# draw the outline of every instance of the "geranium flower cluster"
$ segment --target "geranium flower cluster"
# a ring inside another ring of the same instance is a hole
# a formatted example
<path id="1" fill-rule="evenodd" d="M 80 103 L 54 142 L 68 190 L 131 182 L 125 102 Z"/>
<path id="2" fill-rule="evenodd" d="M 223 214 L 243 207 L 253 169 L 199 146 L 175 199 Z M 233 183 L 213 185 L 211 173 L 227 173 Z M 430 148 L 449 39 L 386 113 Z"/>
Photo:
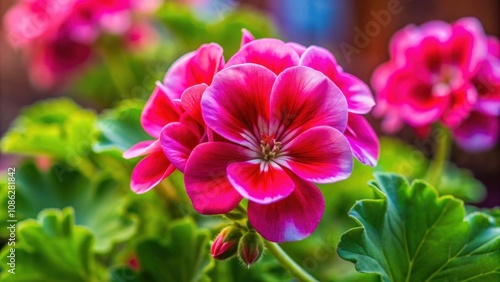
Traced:
<path id="1" fill-rule="evenodd" d="M 393 36 L 390 47 L 391 60 L 378 68 L 373 74 L 372 83 L 378 95 L 378 104 L 375 110 L 376 114 L 385 116 L 383 127 L 386 131 L 393 132 L 399 129 L 404 122 L 416 128 L 421 132 L 428 132 L 432 123 L 438 122 L 450 129 L 458 145 L 469 151 L 480 151 L 489 149 L 494 146 L 498 138 L 500 107 L 500 50 L 498 38 L 485 35 L 480 22 L 473 18 L 463 18 L 451 24 L 439 21 L 428 22 L 419 27 L 412 25 L 405 27 Z"/>
<path id="2" fill-rule="evenodd" d="M 361 114 L 367 114 L 375 104 L 368 86 L 357 78 L 343 71 L 328 50 L 314 46 L 307 48 L 295 43 L 285 43 L 276 39 L 255 39 L 245 29 L 241 49 L 225 63 L 222 48 L 214 43 L 203 45 L 197 50 L 183 56 L 170 67 L 163 81 L 158 83 L 143 112 L 141 122 L 144 129 L 152 136 L 153 140 L 141 142 L 124 153 L 127 158 L 145 156 L 133 170 L 131 186 L 136 193 L 143 193 L 151 189 L 176 169 L 183 172 L 186 189 L 195 209 L 202 214 L 225 214 L 236 208 L 243 198 L 248 199 L 248 217 L 252 226 L 267 240 L 278 242 L 301 240 L 314 231 L 324 212 L 324 200 L 321 193 L 313 183 L 329 183 L 346 179 L 352 172 L 353 156 L 363 163 L 374 166 L 377 162 L 379 150 L 378 138 L 369 124 Z"/>
<path id="3" fill-rule="evenodd" d="M 94 51 L 93 47 L 101 34 L 105 33 L 123 36 L 126 46 L 133 48 L 147 38 L 152 29 L 146 24 L 133 19 L 134 14 L 150 12 L 158 6 L 159 0 L 109 0 L 105 1 L 93 0 L 21 0 L 7 12 L 4 18 L 4 24 L 7 37 L 13 46 L 22 50 L 28 58 L 30 65 L 29 69 L 32 81 L 37 85 L 44 88 L 50 87 L 58 83 L 91 59 Z"/>

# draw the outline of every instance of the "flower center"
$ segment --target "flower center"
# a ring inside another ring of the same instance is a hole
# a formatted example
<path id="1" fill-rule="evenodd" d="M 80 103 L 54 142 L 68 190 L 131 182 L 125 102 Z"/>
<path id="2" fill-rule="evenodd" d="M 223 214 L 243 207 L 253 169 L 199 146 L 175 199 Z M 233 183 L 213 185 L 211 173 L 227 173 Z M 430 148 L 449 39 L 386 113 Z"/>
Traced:
<path id="1" fill-rule="evenodd" d="M 449 95 L 453 90 L 459 87 L 463 83 L 463 79 L 460 70 L 456 66 L 450 65 L 443 65 L 438 73 L 434 76 L 433 96 L 440 97 Z"/>
<path id="2" fill-rule="evenodd" d="M 263 155 L 263 159 L 267 161 L 272 160 L 278 154 L 281 147 L 281 142 L 276 141 L 273 134 L 272 135 L 262 134 L 262 138 L 260 142 L 260 146 L 262 155 Z"/>

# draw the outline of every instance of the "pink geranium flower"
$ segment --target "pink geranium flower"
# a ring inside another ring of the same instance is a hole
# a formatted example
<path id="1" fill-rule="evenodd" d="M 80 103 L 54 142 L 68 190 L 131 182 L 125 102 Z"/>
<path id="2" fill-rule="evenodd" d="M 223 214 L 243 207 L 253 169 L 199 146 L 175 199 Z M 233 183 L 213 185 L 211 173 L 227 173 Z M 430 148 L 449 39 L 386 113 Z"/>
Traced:
<path id="1" fill-rule="evenodd" d="M 177 168 L 182 172 L 191 151 L 198 143 L 209 139 L 204 129 L 205 125 L 201 115 L 200 101 L 202 93 L 212 81 L 213 77 L 224 65 L 224 60 L 221 47 L 216 44 L 202 45 L 198 50 L 185 55 L 175 62 L 168 71 L 162 83 L 158 82 L 156 88 L 146 104 L 141 117 L 141 123 L 144 129 L 154 140 L 142 141 L 123 153 L 124 158 L 131 158 L 141 156 L 145 156 L 137 165 L 132 173 L 131 188 L 135 193 L 144 193 L 150 190 L 168 176 Z"/>
<path id="2" fill-rule="evenodd" d="M 25 0 L 17 2 L 19 3 L 8 10 L 3 19 L 7 38 L 14 47 L 25 47 L 31 44 L 39 37 L 50 36 L 63 24 L 71 13 L 75 0 L 64 1 L 50 0 Z"/>
<path id="3" fill-rule="evenodd" d="M 132 28 L 132 13 L 152 9 L 159 3 L 155 0 L 140 1 L 133 0 L 22 0 L 6 12 L 4 20 L 7 37 L 12 45 L 21 49 L 28 58 L 30 65 L 30 76 L 36 85 L 45 88 L 52 87 L 68 78 L 78 70 L 82 70 L 84 65 L 90 61 L 98 37 L 104 33 L 119 35 L 127 34 Z M 130 42 L 124 39 L 125 44 Z"/>
<path id="4" fill-rule="evenodd" d="M 244 63 L 229 67 L 219 72 L 201 98 L 201 105 L 204 121 L 220 137 L 220 141 L 202 143 L 195 148 L 188 160 L 184 171 L 186 188 L 196 210 L 204 214 L 224 214 L 234 209 L 243 198 L 249 199 L 248 216 L 253 227 L 268 240 L 279 242 L 300 240 L 312 233 L 321 219 L 324 208 L 324 201 L 320 191 L 311 183 L 329 183 L 348 178 L 352 169 L 352 154 L 348 141 L 343 134 L 347 124 L 347 102 L 339 88 L 323 74 L 308 67 L 288 67 L 278 74 L 260 65 Z"/>
<path id="5" fill-rule="evenodd" d="M 307 48 L 295 43 L 286 43 L 273 39 L 256 40 L 244 29 L 240 50 L 224 65 L 221 48 L 215 44 L 204 45 L 194 52 L 185 55 L 172 65 L 163 82 L 157 84 L 157 88 L 145 107 L 141 121 L 144 128 L 155 140 L 141 142 L 124 153 L 124 157 L 146 156 L 133 171 L 131 188 L 138 193 L 147 192 L 176 169 L 184 173 L 187 192 L 196 210 L 203 214 L 222 214 L 232 211 L 244 197 L 248 200 L 248 218 L 253 227 L 268 240 L 279 242 L 300 240 L 312 233 L 321 219 L 324 209 L 324 199 L 314 183 L 329 183 L 345 179 L 350 175 L 353 164 L 352 153 L 365 164 L 375 165 L 378 157 L 378 139 L 369 125 L 359 114 L 367 113 L 374 104 L 369 88 L 358 79 L 342 71 L 329 51 L 318 47 Z"/>
<path id="6" fill-rule="evenodd" d="M 354 156 L 361 162 L 368 165 L 375 166 L 379 156 L 379 143 L 378 138 L 370 124 L 360 115 L 368 113 L 375 104 L 372 93 L 367 85 L 359 79 L 354 76 L 343 71 L 342 67 L 338 65 L 333 55 L 327 50 L 323 48 L 315 46 L 311 46 L 307 48 L 299 44 L 291 42 L 285 43 L 276 39 L 262 39 L 251 41 L 253 37 L 248 34 L 247 44 L 228 61 L 227 66 L 237 65 L 243 63 L 255 63 L 263 66 L 278 74 L 290 67 L 297 66 L 307 66 L 323 73 L 340 88 L 347 100 L 349 115 L 347 127 L 345 134 L 352 148 Z"/>
<path id="7" fill-rule="evenodd" d="M 88 45 L 73 41 L 65 33 L 59 33 L 51 37 L 47 36 L 44 40 L 40 40 L 37 46 L 33 48 L 29 51 L 30 61 L 30 77 L 33 82 L 40 87 L 45 88 L 49 88 L 58 83 L 61 79 L 71 76 L 76 69 L 80 69 L 92 59 L 92 48 Z"/>
<path id="8" fill-rule="evenodd" d="M 498 135 L 498 116 L 500 112 L 500 83 L 498 51 L 498 41 L 485 35 L 479 22 L 472 18 L 463 18 L 451 25 L 438 21 L 429 22 L 419 27 L 411 25 L 396 33 L 391 42 L 391 60 L 378 68 L 373 74 L 372 83 L 378 94 L 377 114 L 385 116 L 383 129 L 390 132 L 397 130 L 405 123 L 425 132 L 433 122 L 439 122 L 450 129 L 461 148 L 472 151 L 486 150 L 495 145 Z"/>

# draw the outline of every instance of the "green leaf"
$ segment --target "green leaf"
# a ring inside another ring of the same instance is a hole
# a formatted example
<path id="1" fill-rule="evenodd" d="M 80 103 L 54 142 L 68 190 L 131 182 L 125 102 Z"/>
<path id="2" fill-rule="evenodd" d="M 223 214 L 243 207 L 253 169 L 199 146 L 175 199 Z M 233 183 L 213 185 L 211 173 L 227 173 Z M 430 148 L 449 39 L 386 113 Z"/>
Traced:
<path id="1" fill-rule="evenodd" d="M 4 153 L 13 153 L 32 156 L 44 155 L 56 158 L 62 160 L 75 166 L 80 164 L 89 154 L 94 137 L 94 125 L 96 118 L 95 113 L 81 108 L 71 100 L 64 98 L 48 100 L 36 104 L 24 110 L 22 114 L 15 120 L 12 126 L 1 140 L 1 148 Z"/>
<path id="2" fill-rule="evenodd" d="M 11 259 L 7 257 L 11 254 L 10 247 L 5 247 L 1 255 L 2 281 L 12 281 L 21 282 L 42 281 L 63 282 L 72 281 L 76 282 L 99 281 L 96 269 L 97 269 L 92 252 L 94 241 L 91 232 L 83 227 L 75 226 L 72 208 L 68 208 L 61 211 L 57 210 L 45 210 L 38 216 L 38 220 L 26 220 L 18 225 L 15 249 L 15 275 L 7 271 L 12 268 L 7 264 Z"/>
<path id="3" fill-rule="evenodd" d="M 97 124 L 100 131 L 100 134 L 97 141 L 94 145 L 93 148 L 95 152 L 116 151 L 121 157 L 121 153 L 137 143 L 145 140 L 154 139 L 145 132 L 140 123 L 140 118 L 144 105 L 144 101 L 134 100 L 124 100 L 115 108 L 104 113 L 100 116 Z"/>
<path id="4" fill-rule="evenodd" d="M 110 282 L 138 282 L 140 281 L 137 276 L 137 274 L 134 270 L 129 267 L 122 266 L 120 267 L 113 268 L 110 274 Z"/>
<path id="5" fill-rule="evenodd" d="M 380 274 L 383 281 L 500 281 L 500 228 L 492 217 L 484 213 L 473 213 L 466 216 L 463 202 L 450 196 L 438 197 L 437 192 L 425 182 L 417 180 L 410 185 L 403 177 L 393 174 L 375 174 L 377 182 L 371 183 L 378 199 L 370 200 L 363 200 L 354 205 L 349 215 L 362 226 L 347 231 L 342 237 L 337 250 L 341 258 L 356 263 L 356 268 L 359 272 Z"/>
<path id="6" fill-rule="evenodd" d="M 88 179 L 79 171 L 57 164 L 45 172 L 40 171 L 33 163 L 29 162 L 18 167 L 16 171 L 16 219 L 21 220 L 36 217 L 39 212 L 46 208 L 57 208 L 74 207 L 76 224 L 88 227 L 95 234 L 96 242 L 94 247 L 97 252 L 107 252 L 115 242 L 121 242 L 128 239 L 135 234 L 137 226 L 136 218 L 125 212 L 126 199 L 121 193 L 116 181 L 104 175 L 95 175 L 93 179 Z M 8 210 L 4 202 L 0 203 L 2 210 Z"/>
<path id="7" fill-rule="evenodd" d="M 171 226 L 168 238 L 162 241 L 152 240 L 148 240 L 139 244 L 137 248 L 137 256 L 141 270 L 140 275 L 142 281 L 177 282 L 203 281 L 207 280 L 206 272 L 210 270 L 213 266 L 213 261 L 208 252 L 208 244 L 210 233 L 206 230 L 201 230 L 197 229 L 193 221 L 187 219 L 174 222 Z"/>
<path id="8" fill-rule="evenodd" d="M 194 14 L 192 9 L 179 3 L 170 2 L 161 7 L 157 12 L 158 18 L 166 29 L 166 32 L 175 35 L 170 39 L 179 41 L 179 46 L 177 49 L 185 50 L 181 54 L 187 51 L 191 51 L 208 42 L 215 42 L 223 48 L 225 58 L 229 59 L 240 47 L 242 32 L 242 28 L 248 29 L 257 39 L 265 37 L 276 37 L 277 33 L 269 18 L 256 10 L 250 9 L 247 7 L 243 9 L 236 9 L 229 11 L 212 22 L 202 21 L 200 17 Z"/>

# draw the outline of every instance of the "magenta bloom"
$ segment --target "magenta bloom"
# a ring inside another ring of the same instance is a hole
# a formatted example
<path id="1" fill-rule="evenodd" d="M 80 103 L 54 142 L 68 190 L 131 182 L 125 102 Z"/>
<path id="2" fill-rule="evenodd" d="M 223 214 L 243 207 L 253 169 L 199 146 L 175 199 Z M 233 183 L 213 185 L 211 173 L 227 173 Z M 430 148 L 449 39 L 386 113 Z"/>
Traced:
<path id="1" fill-rule="evenodd" d="M 146 132 L 155 139 L 141 142 L 135 145 L 123 154 L 126 159 L 141 156 L 146 156 L 137 165 L 132 173 L 131 187 L 134 192 L 139 193 L 147 192 L 173 172 L 176 168 L 182 171 L 192 149 L 199 143 L 208 138 L 205 133 L 204 122 L 201 116 L 200 99 L 203 92 L 211 82 L 215 73 L 223 67 L 224 63 L 221 47 L 215 44 L 202 45 L 197 51 L 186 54 L 173 64 L 165 76 L 163 83 L 158 82 L 156 88 L 146 104 L 141 117 L 141 123 Z"/>
<path id="2" fill-rule="evenodd" d="M 117 35 L 127 35 L 133 28 L 132 16 L 133 12 L 140 12 L 154 7 L 156 0 L 139 1 L 135 0 L 109 0 L 105 1 L 93 0 L 23 0 L 6 12 L 4 21 L 7 37 L 12 45 L 22 49 L 30 63 L 30 75 L 33 82 L 38 86 L 45 88 L 50 88 L 65 80 L 77 71 L 82 69 L 92 58 L 93 48 L 96 43 L 96 39 L 103 33 L 109 33 Z M 131 43 L 124 39 L 124 44 Z"/>
<path id="3" fill-rule="evenodd" d="M 323 74 L 308 67 L 289 67 L 277 75 L 265 67 L 254 64 L 239 64 L 222 70 L 215 76 L 211 86 L 207 88 L 201 99 L 203 117 L 208 127 L 221 137 L 216 141 L 199 144 L 193 151 L 187 162 L 184 173 L 187 192 L 196 210 L 204 214 L 224 214 L 234 209 L 243 198 L 248 199 L 248 217 L 253 227 L 266 239 L 277 242 L 301 240 L 314 231 L 322 216 L 324 208 L 324 200 L 320 192 L 312 182 L 329 183 L 345 179 L 350 175 L 353 165 L 351 148 L 344 134 L 348 117 L 346 99 L 338 87 Z"/>
<path id="4" fill-rule="evenodd" d="M 324 199 L 314 183 L 329 183 L 343 180 L 352 173 L 353 155 L 365 164 L 375 165 L 378 158 L 378 140 L 371 127 L 360 115 L 369 112 L 375 103 L 368 87 L 358 79 L 344 72 L 327 50 L 315 46 L 308 48 L 295 43 L 286 43 L 273 39 L 256 40 L 244 29 L 240 49 L 225 66 L 220 46 L 213 44 L 204 45 L 194 52 L 185 55 L 175 62 L 167 73 L 163 83 L 158 83 L 155 91 L 145 107 L 141 121 L 144 128 L 155 140 L 141 142 L 124 153 L 125 158 L 146 155 L 133 171 L 131 186 L 136 193 L 143 193 L 152 188 L 176 169 L 184 173 L 185 186 L 195 209 L 203 214 L 223 214 L 232 211 L 245 197 L 248 201 L 248 218 L 253 227 L 266 239 L 277 242 L 301 240 L 311 234 L 318 225 L 324 210 Z"/>
<path id="5" fill-rule="evenodd" d="M 30 61 L 29 67 L 31 80 L 38 86 L 44 88 L 49 88 L 57 84 L 63 78 L 65 79 L 71 76 L 75 70 L 83 68 L 92 58 L 92 48 L 88 45 L 73 41 L 64 33 L 59 33 L 51 37 L 48 36 L 38 42 L 37 46 L 30 49 Z"/>
<path id="6" fill-rule="evenodd" d="M 383 125 L 384 130 L 391 132 L 397 130 L 405 123 L 426 132 L 432 123 L 439 122 L 450 129 L 459 145 L 466 150 L 473 151 L 486 150 L 494 146 L 498 137 L 499 126 L 497 117 L 500 113 L 500 63 L 498 53 L 498 41 L 494 38 L 488 38 L 484 33 L 480 23 L 474 18 L 464 18 L 450 25 L 439 21 L 430 22 L 418 27 L 411 25 L 395 34 L 391 42 L 391 60 L 378 68 L 373 75 L 372 83 L 378 94 L 377 114 L 386 116 Z"/>
<path id="7" fill-rule="evenodd" d="M 227 66 L 237 65 L 243 63 L 253 63 L 261 65 L 278 74 L 291 67 L 300 65 L 310 67 L 323 73 L 333 82 L 339 87 L 347 100 L 349 116 L 345 134 L 351 146 L 354 156 L 362 163 L 368 165 L 375 166 L 379 156 L 379 143 L 378 138 L 370 125 L 362 115 L 368 113 L 375 104 L 372 93 L 367 85 L 359 79 L 354 76 L 344 72 L 342 68 L 337 63 L 333 55 L 327 50 L 323 48 L 315 46 L 311 46 L 307 48 L 299 44 L 291 42 L 285 43 L 276 39 L 261 39 L 252 41 L 252 36 L 247 33 L 247 44 L 228 61 Z"/>

